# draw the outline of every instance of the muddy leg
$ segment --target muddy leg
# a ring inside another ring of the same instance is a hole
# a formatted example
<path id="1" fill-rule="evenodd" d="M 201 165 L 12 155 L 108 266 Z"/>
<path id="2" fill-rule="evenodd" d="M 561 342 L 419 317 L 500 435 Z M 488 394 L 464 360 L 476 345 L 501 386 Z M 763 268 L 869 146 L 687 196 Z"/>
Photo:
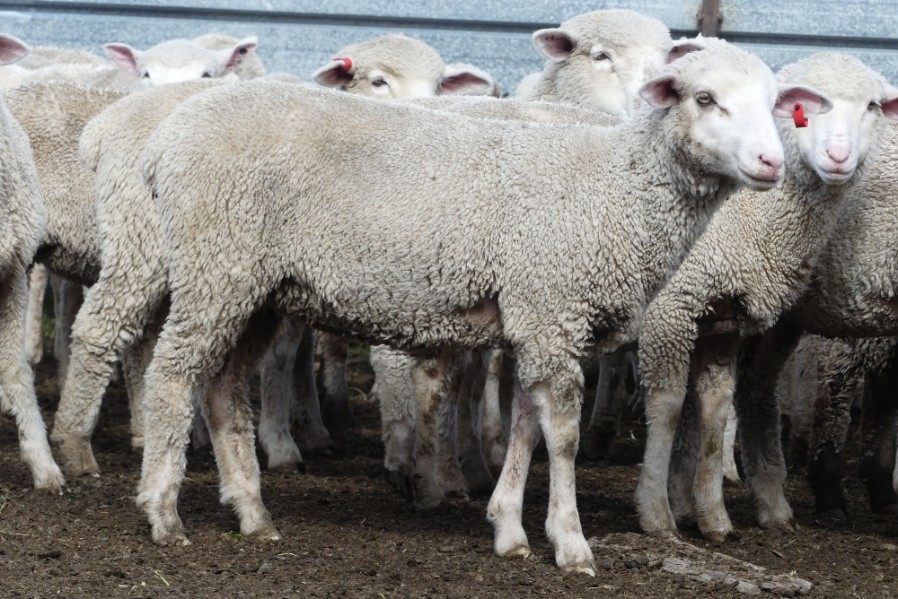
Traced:
<path id="1" fill-rule="evenodd" d="M 790 531 L 794 530 L 793 514 L 784 493 L 786 470 L 781 443 L 779 410 L 775 392 L 775 387 L 781 370 L 800 337 L 800 331 L 782 319 L 778 324 L 763 334 L 746 340 L 743 344 L 738 363 L 739 375 L 736 388 L 735 401 L 739 423 L 739 435 L 746 481 L 754 496 L 757 508 L 759 524 L 765 528 L 777 528 Z"/>
<path id="2" fill-rule="evenodd" d="M 84 300 L 84 289 L 80 284 L 55 274 L 50 273 L 50 282 L 53 288 L 55 324 L 54 355 L 58 362 L 58 376 L 60 381 L 65 381 L 69 363 L 71 336 L 72 338 L 72 326 Z"/>
<path id="3" fill-rule="evenodd" d="M 423 360 L 415 360 L 411 372 L 412 387 L 418 414 L 415 449 L 415 487 L 416 505 L 422 509 L 430 509 L 439 505 L 445 497 L 445 489 L 439 480 L 436 461 L 439 443 L 437 424 L 442 401 L 446 394 L 446 387 L 450 356 L 448 354 L 439 358 Z"/>
<path id="4" fill-rule="evenodd" d="M 417 411 L 411 381 L 411 370 L 413 359 L 406 353 L 384 346 L 371 346 L 370 362 L 375 375 L 375 384 L 371 394 L 377 399 L 380 409 L 382 432 L 381 436 L 384 446 L 384 472 L 386 481 L 404 497 L 416 501 L 414 478 Z"/>
<path id="5" fill-rule="evenodd" d="M 491 473 L 496 477 L 501 471 L 506 451 L 506 436 L 503 423 L 500 394 L 503 367 L 505 361 L 505 354 L 502 350 L 495 349 L 485 352 L 484 359 L 487 374 L 483 389 L 482 412 L 482 432 L 483 452 Z"/>
<path id="6" fill-rule="evenodd" d="M 353 427 L 353 421 L 349 405 L 348 386 L 346 376 L 346 367 L 348 344 L 346 340 L 339 336 L 327 333 L 319 333 L 319 343 L 322 349 L 322 360 L 320 374 L 324 395 L 322 399 L 322 411 L 324 423 L 334 437 L 345 437 L 350 434 Z"/>
<path id="7" fill-rule="evenodd" d="M 259 425 L 259 441 L 268 458 L 268 470 L 277 471 L 292 471 L 298 469 L 302 463 L 300 452 L 290 433 L 291 411 L 294 395 L 292 384 L 292 377 L 298 345 L 305 329 L 305 323 L 286 318 L 282 318 L 277 328 L 276 338 L 262 360 L 261 369 L 261 409 Z"/>

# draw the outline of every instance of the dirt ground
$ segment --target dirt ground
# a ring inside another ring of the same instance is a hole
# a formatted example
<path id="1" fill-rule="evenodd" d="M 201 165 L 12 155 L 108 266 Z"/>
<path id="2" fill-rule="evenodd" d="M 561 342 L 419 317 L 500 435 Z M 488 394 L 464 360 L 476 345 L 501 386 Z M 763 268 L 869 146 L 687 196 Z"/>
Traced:
<path id="1" fill-rule="evenodd" d="M 371 376 L 355 368 L 353 409 L 359 426 L 358 436 L 329 456 L 306 456 L 307 472 L 289 474 L 263 473 L 264 497 L 284 539 L 278 542 L 255 542 L 239 535 L 234 514 L 218 503 L 214 460 L 208 451 L 192 451 L 179 506 L 192 546 L 160 549 L 151 543 L 145 518 L 133 503 L 141 458 L 129 445 L 127 404 L 120 388 L 112 387 L 93 443 L 103 476 L 72 480 L 62 497 L 34 491 L 25 465 L 19 461 L 14 424 L 7 416 L 0 423 L 0 597 L 356 597 L 363 598 L 418 597 L 719 597 L 742 596 L 727 582 L 706 583 L 662 570 L 659 563 L 597 548 L 598 576 L 560 575 L 543 531 L 548 499 L 546 452 L 538 450 L 526 493 L 524 523 L 535 555 L 527 560 L 498 558 L 491 550 L 492 531 L 485 519 L 486 499 L 459 500 L 435 513 L 420 513 L 396 495 L 382 479 L 378 410 L 365 396 Z M 694 529 L 686 528 L 683 535 L 694 545 L 751 562 L 773 573 L 795 575 L 812 583 L 812 597 L 898 597 L 898 520 L 870 514 L 853 458 L 845 471 L 853 519 L 847 524 L 823 526 L 815 522 L 812 498 L 799 471 L 790 475 L 787 490 L 800 527 L 795 534 L 761 531 L 754 525 L 752 505 L 743 487 L 728 487 L 726 499 L 739 537 L 718 548 L 705 543 Z M 632 497 L 638 474 L 643 428 L 637 424 L 621 442 L 613 464 L 578 463 L 578 504 L 586 538 L 639 531 Z M 49 357 L 37 368 L 40 402 L 49 423 L 58 395 L 55 365 Z"/>

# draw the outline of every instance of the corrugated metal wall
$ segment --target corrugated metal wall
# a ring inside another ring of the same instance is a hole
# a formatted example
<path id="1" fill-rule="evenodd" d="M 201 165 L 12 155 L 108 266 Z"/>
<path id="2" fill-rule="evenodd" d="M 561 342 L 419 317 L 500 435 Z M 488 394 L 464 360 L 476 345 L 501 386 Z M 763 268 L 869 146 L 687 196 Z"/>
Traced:
<path id="1" fill-rule="evenodd" d="M 256 34 L 260 40 L 259 53 L 270 71 L 285 71 L 307 78 L 343 45 L 396 30 L 421 39 L 435 47 L 448 62 L 470 62 L 496 75 L 504 90 L 512 90 L 524 75 L 542 68 L 542 61 L 530 43 L 530 33 L 539 28 L 553 26 L 570 16 L 601 8 L 631 8 L 664 21 L 677 36 L 695 34 L 700 0 L 624 0 L 613 2 L 570 0 L 531 2 L 515 0 L 373 0 L 364 2 L 347 0 L 261 0 L 253 3 L 234 0 L 121 0 L 114 2 L 95 0 L 56 0 L 15 2 L 0 0 L 0 31 L 10 33 L 34 45 L 61 45 L 99 52 L 104 42 L 119 41 L 143 48 L 172 37 L 191 37 L 214 30 L 238 37 Z M 898 4 L 893 0 L 844 1 L 840 0 L 722 0 L 722 35 L 761 55 L 774 68 L 820 49 L 836 48 L 856 54 L 898 85 Z"/>

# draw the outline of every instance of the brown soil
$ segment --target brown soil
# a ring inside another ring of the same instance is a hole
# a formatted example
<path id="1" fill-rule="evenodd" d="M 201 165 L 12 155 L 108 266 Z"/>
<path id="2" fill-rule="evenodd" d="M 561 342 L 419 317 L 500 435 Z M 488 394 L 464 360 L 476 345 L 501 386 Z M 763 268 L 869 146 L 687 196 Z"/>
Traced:
<path id="1" fill-rule="evenodd" d="M 235 516 L 218 502 L 214 460 L 208 451 L 190 451 L 188 478 L 181 491 L 180 512 L 193 544 L 187 547 L 159 548 L 151 543 L 145 518 L 133 503 L 141 457 L 129 445 L 127 407 L 121 389 L 114 387 L 106 401 L 94 444 L 103 477 L 72 480 L 62 497 L 31 490 L 30 476 L 18 457 L 15 429 L 9 417 L 0 422 L 0 597 L 57 597 L 427 597 L 715 597 L 740 596 L 731 586 L 708 584 L 662 571 L 655 565 L 597 551 L 598 577 L 559 574 L 543 530 L 548 498 L 546 453 L 538 450 L 526 495 L 524 521 L 535 556 L 530 559 L 502 559 L 491 551 L 492 531 L 485 519 L 486 499 L 458 500 L 434 513 L 418 513 L 383 482 L 377 408 L 359 392 L 352 405 L 360 428 L 357 439 L 343 444 L 333 456 L 306 456 L 306 474 L 263 473 L 264 497 L 284 539 L 276 543 L 256 542 L 239 536 Z M 702 541 L 694 529 L 684 529 L 685 538 L 699 547 L 711 548 L 782 574 L 792 573 L 813 583 L 812 597 L 889 597 L 898 595 L 898 520 L 870 514 L 853 459 L 845 470 L 853 521 L 833 527 L 814 522 L 813 502 L 800 473 L 791 474 L 787 488 L 800 528 L 794 535 L 760 530 L 754 525 L 752 504 L 743 487 L 727 488 L 728 506 L 739 536 L 717 549 Z M 578 463 L 578 504 L 586 537 L 639 531 L 632 498 L 640 461 L 642 428 L 637 425 L 621 442 L 614 464 Z M 54 364 L 49 359 L 37 369 L 40 401 L 49 422 L 58 393 Z M 353 383 L 364 392 L 370 385 L 370 376 L 359 370 Z"/>

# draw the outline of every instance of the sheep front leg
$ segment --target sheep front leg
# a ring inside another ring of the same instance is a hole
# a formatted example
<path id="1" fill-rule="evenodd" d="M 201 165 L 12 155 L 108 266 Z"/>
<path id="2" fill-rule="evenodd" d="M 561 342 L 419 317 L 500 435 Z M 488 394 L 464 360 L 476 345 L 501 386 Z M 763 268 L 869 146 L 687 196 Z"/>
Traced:
<path id="1" fill-rule="evenodd" d="M 521 388 L 520 384 L 515 383 L 511 414 L 511 426 L 506 456 L 500 476 L 487 508 L 487 517 L 494 528 L 494 549 L 499 556 L 520 556 L 527 557 L 532 554 L 522 524 L 523 496 L 533 450 L 541 437 L 537 409 L 531 397 Z"/>
<path id="2" fill-rule="evenodd" d="M 780 435 L 780 416 L 775 391 L 775 387 L 783 366 L 800 339 L 800 331 L 787 321 L 782 320 L 762 335 L 744 341 L 739 358 L 739 374 L 734 398 L 739 422 L 739 431 L 746 481 L 755 498 L 759 524 L 765 528 L 775 528 L 788 531 L 794 531 L 793 514 L 784 493 L 786 470 Z"/>
<path id="3" fill-rule="evenodd" d="M 415 465 L 415 447 L 417 424 L 417 409 L 412 388 L 411 373 L 411 358 L 408 354 L 392 349 L 387 346 L 371 346 L 370 362 L 375 375 L 375 384 L 371 394 L 377 399 L 380 410 L 382 431 L 381 438 L 384 445 L 384 473 L 386 481 L 405 498 L 415 501 L 414 469 Z"/>
<path id="4" fill-rule="evenodd" d="M 3 410 L 15 418 L 22 458 L 31 471 L 35 488 L 60 492 L 65 483 L 62 473 L 52 457 L 43 420 L 39 410 L 35 394 L 33 373 L 25 355 L 25 314 L 27 307 L 27 276 L 24 269 L 17 269 L 0 284 L 0 404 Z"/>
<path id="5" fill-rule="evenodd" d="M 305 323 L 287 318 L 282 318 L 277 328 L 275 339 L 262 361 L 261 368 L 261 410 L 259 424 L 259 441 L 268 458 L 268 470 L 277 471 L 291 471 L 299 469 L 302 464 L 302 457 L 290 431 L 290 416 L 294 393 L 292 378 L 299 343 L 305 328 Z"/>
<path id="6" fill-rule="evenodd" d="M 735 389 L 736 361 L 740 341 L 738 335 L 728 335 L 721 338 L 699 339 L 693 360 L 693 373 L 700 412 L 701 432 L 697 466 L 693 489 L 696 517 L 702 535 L 713 542 L 722 543 L 733 528 L 725 507 L 723 497 L 723 464 L 724 438 L 728 415 Z"/>
<path id="7" fill-rule="evenodd" d="M 35 365 L 41 361 L 43 354 L 43 346 L 42 331 L 44 299 L 49 276 L 49 272 L 44 265 L 38 263 L 33 266 L 28 276 L 28 299 L 26 317 L 26 354 L 30 364 Z"/>
<path id="8" fill-rule="evenodd" d="M 261 484 L 259 467 L 255 451 L 252 412 L 249 405 L 249 379 L 258 356 L 263 354 L 276 326 L 276 319 L 269 315 L 258 315 L 250 321 L 246 332 L 228 358 L 223 370 L 213 382 L 202 404 L 203 414 L 208 426 L 221 480 L 220 495 L 222 504 L 233 506 L 238 516 L 241 534 L 261 539 L 278 540 L 280 536 L 261 498 Z"/>

